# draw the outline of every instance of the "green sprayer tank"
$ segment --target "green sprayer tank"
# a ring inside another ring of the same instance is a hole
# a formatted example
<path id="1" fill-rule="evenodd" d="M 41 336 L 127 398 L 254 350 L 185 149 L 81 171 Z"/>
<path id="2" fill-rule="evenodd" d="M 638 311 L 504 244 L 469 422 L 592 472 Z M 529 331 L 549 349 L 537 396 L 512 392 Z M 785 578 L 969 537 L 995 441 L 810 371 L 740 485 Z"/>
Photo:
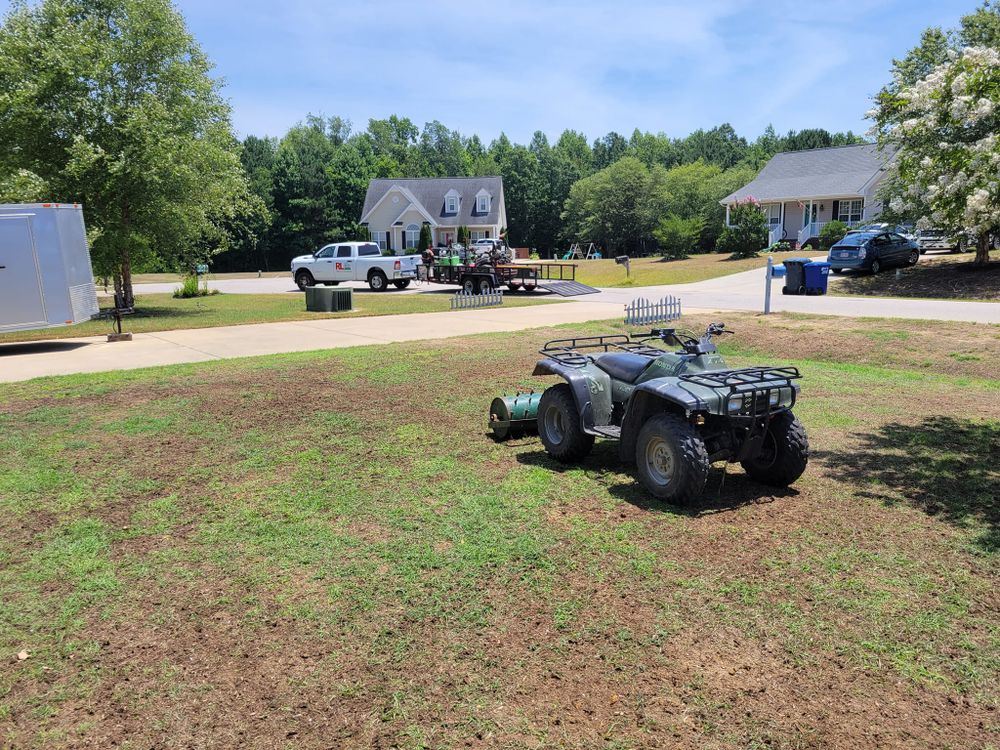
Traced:
<path id="1" fill-rule="evenodd" d="M 496 440 L 501 441 L 537 432 L 537 414 L 539 402 L 542 394 L 532 392 L 494 398 L 491 404 L 489 417 L 490 427 Z"/>

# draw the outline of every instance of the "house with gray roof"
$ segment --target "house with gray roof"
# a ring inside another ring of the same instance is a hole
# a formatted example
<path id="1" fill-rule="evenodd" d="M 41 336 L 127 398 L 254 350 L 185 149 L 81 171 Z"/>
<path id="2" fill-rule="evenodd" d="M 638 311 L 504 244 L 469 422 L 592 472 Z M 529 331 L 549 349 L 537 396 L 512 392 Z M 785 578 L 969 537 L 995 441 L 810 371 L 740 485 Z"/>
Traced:
<path id="1" fill-rule="evenodd" d="M 465 226 L 469 228 L 472 240 L 484 238 L 498 238 L 506 228 L 507 221 L 502 179 L 498 176 L 474 177 L 374 179 L 369 183 L 360 221 L 368 229 L 372 241 L 378 243 L 380 248 L 400 254 L 417 246 L 421 225 L 428 224 L 432 229 L 433 245 L 448 245 L 457 240 L 458 227 Z"/>
<path id="2" fill-rule="evenodd" d="M 761 204 L 768 217 L 770 244 L 783 239 L 801 246 L 808 244 L 817 247 L 819 232 L 828 221 L 839 220 L 852 226 L 869 222 L 881 212 L 882 204 L 875 196 L 894 154 L 871 143 L 782 153 L 776 154 L 753 180 L 721 201 L 726 207 L 726 221 L 728 225 L 731 205 L 751 198 Z"/>

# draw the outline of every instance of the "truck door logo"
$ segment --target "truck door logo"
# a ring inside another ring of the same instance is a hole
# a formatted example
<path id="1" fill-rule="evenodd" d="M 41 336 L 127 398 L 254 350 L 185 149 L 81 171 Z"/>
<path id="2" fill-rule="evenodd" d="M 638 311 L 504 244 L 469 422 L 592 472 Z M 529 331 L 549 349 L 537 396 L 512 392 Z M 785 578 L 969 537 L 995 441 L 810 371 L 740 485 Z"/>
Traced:
<path id="1" fill-rule="evenodd" d="M 350 270 L 349 264 L 345 263 L 337 262 L 335 265 L 335 270 L 340 271 L 345 271 Z"/>

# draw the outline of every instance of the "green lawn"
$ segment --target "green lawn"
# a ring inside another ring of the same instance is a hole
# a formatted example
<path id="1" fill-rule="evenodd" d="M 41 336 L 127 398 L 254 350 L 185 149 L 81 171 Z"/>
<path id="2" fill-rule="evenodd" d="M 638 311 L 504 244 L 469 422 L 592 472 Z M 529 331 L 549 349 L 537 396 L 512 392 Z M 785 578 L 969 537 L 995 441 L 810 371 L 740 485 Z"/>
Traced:
<path id="1" fill-rule="evenodd" d="M 354 293 L 354 311 L 347 313 L 306 313 L 303 295 L 294 293 L 278 294 L 221 294 L 189 299 L 175 299 L 169 293 L 136 296 L 136 313 L 124 319 L 123 330 L 135 333 L 298 320 L 314 320 L 319 318 L 376 316 L 412 313 L 440 312 L 450 310 L 450 294 L 419 294 L 375 293 L 363 291 Z M 91 321 L 74 326 L 0 334 L 0 343 L 8 342 L 101 335 L 112 331 L 111 321 Z M 532 304 L 547 304 L 562 301 L 525 295 L 505 295 L 504 306 L 511 307 Z M 113 306 L 104 298 L 101 306 Z"/>
<path id="2" fill-rule="evenodd" d="M 658 258 L 636 258 L 631 261 L 629 278 L 623 266 L 617 265 L 613 259 L 572 261 L 578 266 L 576 280 L 595 287 L 635 287 L 670 284 L 687 284 L 766 266 L 766 255 L 751 259 L 729 260 L 729 255 L 719 254 L 693 255 L 684 260 L 663 261 Z M 773 253 L 776 264 L 789 257 L 802 257 L 803 252 Z"/>
<path id="3" fill-rule="evenodd" d="M 729 315 L 738 335 L 723 342 L 732 364 L 795 364 L 805 374 L 798 413 L 811 434 L 809 470 L 791 490 L 776 492 L 748 481 L 739 468 L 714 469 L 702 503 L 682 508 L 652 502 L 605 443 L 577 468 L 551 463 L 534 437 L 496 445 L 486 433 L 487 405 L 496 394 L 552 382 L 529 377 L 540 344 L 572 329 L 552 329 L 46 379 L 4 386 L 0 400 L 0 746 L 50 748 L 88 747 L 719 748 L 996 747 L 1000 665 L 998 602 L 1000 415 L 997 327 L 898 321 L 883 323 L 790 316 Z M 983 353 L 980 361 L 957 360 L 923 344 L 951 338 L 946 351 Z M 596 323 L 571 328 L 596 333 L 620 326 Z"/>

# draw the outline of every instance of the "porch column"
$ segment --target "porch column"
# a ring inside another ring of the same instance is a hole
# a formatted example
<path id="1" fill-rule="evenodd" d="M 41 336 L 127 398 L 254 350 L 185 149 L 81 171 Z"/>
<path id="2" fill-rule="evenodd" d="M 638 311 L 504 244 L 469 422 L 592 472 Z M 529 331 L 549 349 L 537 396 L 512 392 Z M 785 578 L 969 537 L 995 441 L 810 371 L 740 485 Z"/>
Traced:
<path id="1" fill-rule="evenodd" d="M 726 226 L 730 226 L 730 205 L 726 203 L 726 213 L 725 220 Z"/>
<path id="2" fill-rule="evenodd" d="M 785 203 L 783 200 L 780 204 L 779 213 L 780 220 L 779 225 L 782 231 L 782 234 L 784 234 L 785 226 Z"/>

